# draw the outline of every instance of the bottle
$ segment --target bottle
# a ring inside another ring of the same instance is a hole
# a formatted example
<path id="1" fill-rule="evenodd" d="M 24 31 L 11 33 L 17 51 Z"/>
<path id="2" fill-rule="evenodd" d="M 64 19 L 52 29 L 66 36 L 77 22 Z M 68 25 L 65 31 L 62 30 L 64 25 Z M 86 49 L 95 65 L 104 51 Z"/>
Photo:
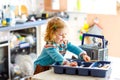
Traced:
<path id="1" fill-rule="evenodd" d="M 9 26 L 11 21 L 10 16 L 10 11 L 9 7 L 11 6 L 7 5 L 5 15 L 6 23 L 7 21 L 7 26 Z"/>
<path id="2" fill-rule="evenodd" d="M 7 8 L 6 5 L 3 5 L 3 11 L 2 9 L 3 14 L 2 15 L 2 19 L 5 19 L 6 17 L 7 12 Z"/>
<path id="3" fill-rule="evenodd" d="M 0 25 L 2 21 L 2 15 L 3 13 L 1 9 L 0 12 Z"/>
<path id="4" fill-rule="evenodd" d="M 6 5 L 4 5 L 2 11 L 2 18 L 1 22 L 2 26 L 7 26 L 6 18 L 6 14 L 7 8 L 6 10 Z"/>
<path id="5" fill-rule="evenodd" d="M 10 21 L 10 26 L 14 26 L 16 22 L 15 18 L 15 14 L 13 10 L 11 10 L 10 13 L 11 23 Z"/>
<path id="6" fill-rule="evenodd" d="M 13 26 L 15 25 L 15 15 L 14 10 L 11 5 L 8 5 L 8 10 L 7 8 L 8 14 L 6 18 L 7 20 L 8 18 L 8 25 Z"/>

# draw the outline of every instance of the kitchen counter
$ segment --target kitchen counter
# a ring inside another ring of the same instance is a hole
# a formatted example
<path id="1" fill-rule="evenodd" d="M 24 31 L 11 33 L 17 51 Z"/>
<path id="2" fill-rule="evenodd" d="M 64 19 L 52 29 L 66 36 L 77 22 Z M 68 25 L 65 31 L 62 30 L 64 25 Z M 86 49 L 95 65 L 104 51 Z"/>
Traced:
<path id="1" fill-rule="evenodd" d="M 39 26 L 46 23 L 48 21 L 46 20 L 36 20 L 38 21 L 31 22 L 27 22 L 19 24 L 13 25 L 15 26 L 3 26 L 5 27 L 1 26 L 0 27 L 0 31 L 8 31 L 15 30 L 28 28 L 36 26 Z"/>
<path id="2" fill-rule="evenodd" d="M 30 80 L 108 80 L 108 78 L 101 78 L 97 77 L 85 76 L 74 75 L 62 74 L 58 74 L 54 73 L 53 69 L 50 69 L 50 70 L 37 74 L 31 77 L 33 78 Z"/>
<path id="3" fill-rule="evenodd" d="M 94 77 L 88 76 L 84 76 L 74 75 L 62 74 L 58 74 L 54 73 L 53 69 L 51 69 L 47 71 L 34 75 L 33 75 L 31 80 L 120 80 L 120 69 L 119 71 L 120 65 L 120 58 L 114 57 L 109 57 L 109 59 L 107 60 L 111 61 L 111 66 L 112 70 L 110 76 L 105 78 Z"/>

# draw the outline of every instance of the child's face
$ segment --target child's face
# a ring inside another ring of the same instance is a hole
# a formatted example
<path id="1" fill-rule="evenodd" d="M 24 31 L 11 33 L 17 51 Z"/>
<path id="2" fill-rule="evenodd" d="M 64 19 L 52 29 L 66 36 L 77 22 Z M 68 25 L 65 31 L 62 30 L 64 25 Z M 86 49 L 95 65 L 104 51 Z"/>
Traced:
<path id="1" fill-rule="evenodd" d="M 66 34 L 64 30 L 59 30 L 58 32 L 57 30 L 55 42 L 57 43 L 61 43 L 65 40 L 66 36 Z"/>

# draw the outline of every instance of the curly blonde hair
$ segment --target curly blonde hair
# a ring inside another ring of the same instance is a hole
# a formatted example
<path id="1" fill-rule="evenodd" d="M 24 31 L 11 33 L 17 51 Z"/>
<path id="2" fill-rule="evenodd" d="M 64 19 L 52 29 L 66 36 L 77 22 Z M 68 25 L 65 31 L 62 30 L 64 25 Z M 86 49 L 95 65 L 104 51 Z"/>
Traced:
<path id="1" fill-rule="evenodd" d="M 47 42 L 54 42 L 56 37 L 55 35 L 57 31 L 58 31 L 65 28 L 66 26 L 65 20 L 64 22 L 61 18 L 57 17 L 54 17 L 48 22 L 45 35 L 44 40 Z"/>

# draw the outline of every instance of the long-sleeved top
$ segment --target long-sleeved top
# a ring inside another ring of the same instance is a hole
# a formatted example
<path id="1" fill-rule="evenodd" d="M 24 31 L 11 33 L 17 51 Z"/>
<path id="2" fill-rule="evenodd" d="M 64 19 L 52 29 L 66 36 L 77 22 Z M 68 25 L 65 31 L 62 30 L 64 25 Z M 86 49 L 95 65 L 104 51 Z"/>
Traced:
<path id="1" fill-rule="evenodd" d="M 59 52 L 63 50 L 66 51 L 67 50 L 79 56 L 85 51 L 83 50 L 79 47 L 74 45 L 69 42 L 67 42 L 66 46 L 65 44 L 59 45 L 58 45 L 55 43 L 52 44 L 52 46 L 48 46 L 48 47 L 45 46 L 42 51 L 40 55 L 38 57 L 34 63 L 34 67 L 36 67 L 36 65 L 47 66 L 51 65 L 56 62 L 59 62 L 57 63 L 62 64 L 64 60 L 64 56 L 63 58 L 64 53 L 63 55 Z"/>

